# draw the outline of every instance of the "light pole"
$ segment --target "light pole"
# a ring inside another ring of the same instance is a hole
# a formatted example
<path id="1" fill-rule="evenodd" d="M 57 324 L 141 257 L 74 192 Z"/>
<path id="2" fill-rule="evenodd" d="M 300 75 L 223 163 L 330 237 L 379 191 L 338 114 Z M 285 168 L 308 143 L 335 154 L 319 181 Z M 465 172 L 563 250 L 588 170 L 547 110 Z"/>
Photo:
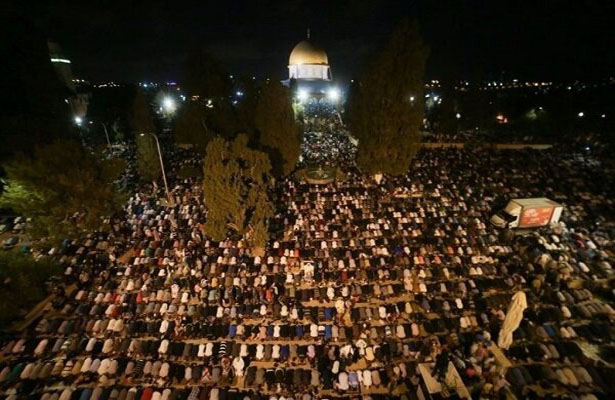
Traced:
<path id="1" fill-rule="evenodd" d="M 163 180 L 165 188 L 166 195 L 169 202 L 172 203 L 172 200 L 169 192 L 164 166 L 162 157 L 161 150 L 158 138 L 156 134 L 150 132 L 146 132 L 146 133 L 141 133 L 140 136 L 145 136 L 145 134 L 149 134 L 150 135 L 155 139 L 157 146 L 158 153 L 159 157 Z"/>
<path id="2" fill-rule="evenodd" d="M 109 148 L 111 148 L 111 144 L 107 129 L 106 124 L 104 122 L 100 122 L 101 125 L 103 126 L 106 138 L 108 145 Z"/>

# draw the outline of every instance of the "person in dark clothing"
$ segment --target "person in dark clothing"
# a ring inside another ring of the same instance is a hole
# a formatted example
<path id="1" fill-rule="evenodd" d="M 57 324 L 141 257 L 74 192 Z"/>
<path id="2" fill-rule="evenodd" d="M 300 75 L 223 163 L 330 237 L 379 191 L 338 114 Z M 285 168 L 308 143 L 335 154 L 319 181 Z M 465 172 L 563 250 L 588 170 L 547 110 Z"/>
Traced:
<path id="1" fill-rule="evenodd" d="M 435 366 L 433 371 L 433 375 L 435 376 L 438 381 L 443 382 L 446 375 L 448 369 L 448 365 L 450 357 L 450 353 L 446 347 L 444 347 L 440 354 L 436 358 Z"/>

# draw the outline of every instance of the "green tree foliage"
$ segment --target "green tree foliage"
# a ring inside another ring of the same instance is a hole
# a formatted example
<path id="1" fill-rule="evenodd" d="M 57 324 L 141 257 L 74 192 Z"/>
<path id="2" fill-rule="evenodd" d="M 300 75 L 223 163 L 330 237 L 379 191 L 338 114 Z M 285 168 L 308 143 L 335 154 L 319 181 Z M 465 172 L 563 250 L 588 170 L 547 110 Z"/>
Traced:
<path id="1" fill-rule="evenodd" d="M 456 134 L 459 129 L 459 121 L 456 116 L 456 115 L 459 110 L 455 96 L 454 85 L 452 80 L 447 80 L 441 84 L 440 94 L 442 99 L 442 103 L 438 109 L 437 117 L 438 123 L 438 127 L 437 131 L 446 134 Z"/>
<path id="2" fill-rule="evenodd" d="M 46 296 L 45 283 L 50 277 L 61 272 L 61 266 L 50 258 L 43 258 L 35 261 L 31 256 L 22 254 L 16 251 L 5 251 L 0 253 L 0 327 L 5 328 L 26 313 Z"/>
<path id="3" fill-rule="evenodd" d="M 209 235 L 215 240 L 225 240 L 229 231 L 233 231 L 245 237 L 252 247 L 264 247 L 268 239 L 267 221 L 272 216 L 273 207 L 268 195 L 271 165 L 267 155 L 259 151 L 253 150 L 248 147 L 248 136 L 241 134 L 234 141 L 228 142 L 221 138 L 215 138 L 208 144 L 204 161 L 203 169 L 204 181 L 203 185 L 205 202 L 208 208 L 207 221 L 205 225 L 205 233 Z"/>
<path id="4" fill-rule="evenodd" d="M 202 105 L 196 101 L 186 102 L 179 110 L 175 123 L 174 132 L 176 143 L 181 144 L 190 144 L 200 151 L 204 151 L 208 143 L 212 139 L 213 134 L 206 124 L 206 114 Z"/>
<path id="5" fill-rule="evenodd" d="M 97 138 L 99 143 L 106 143 L 106 139 L 104 129 L 101 123 L 105 123 L 111 143 L 116 143 L 130 137 L 131 139 L 133 133 L 127 125 L 129 123 L 135 96 L 133 87 L 127 86 L 122 86 L 118 87 L 93 88 L 92 93 L 87 112 L 87 119 L 94 122 L 90 127 Z"/>
<path id="6" fill-rule="evenodd" d="M 142 180 L 148 182 L 153 182 L 159 179 L 162 173 L 160 163 L 156 140 L 151 134 L 144 134 L 136 137 L 137 147 L 137 169 Z"/>
<path id="7" fill-rule="evenodd" d="M 236 115 L 235 110 L 229 101 L 222 101 L 210 108 L 207 108 L 207 126 L 211 128 L 216 133 L 226 138 L 233 138 L 240 128 Z"/>
<path id="8" fill-rule="evenodd" d="M 181 87 L 186 91 L 189 96 L 198 96 L 201 98 L 213 99 L 214 103 L 219 99 L 229 99 L 232 89 L 232 83 L 229 75 L 213 56 L 202 50 L 198 49 L 189 54 L 187 58 Z"/>
<path id="9" fill-rule="evenodd" d="M 239 80 L 240 89 L 243 94 L 235 108 L 238 125 L 238 131 L 246 134 L 250 137 L 250 141 L 257 142 L 257 133 L 254 124 L 256 109 L 258 101 L 259 89 L 256 81 L 250 77 L 241 77 Z"/>
<path id="10" fill-rule="evenodd" d="M 424 110 L 424 71 L 429 50 L 423 42 L 417 24 L 405 22 L 394 31 L 386 47 L 376 56 L 363 73 L 358 89 L 353 91 L 354 95 L 350 102 L 350 130 L 359 140 L 357 163 L 362 170 L 370 174 L 387 173 L 398 175 L 407 172 L 412 158 L 419 148 L 420 132 Z M 414 96 L 414 101 L 410 101 L 410 96 Z"/>
<path id="11" fill-rule="evenodd" d="M 27 14 L 10 2 L 3 4 L 3 16 L 7 17 L 1 25 L 0 56 L 3 68 L 0 74 L 0 83 L 3 93 L 0 109 L 0 160 L 7 160 L 19 152 L 32 153 L 36 144 L 48 144 L 59 138 L 78 137 L 73 122 L 69 104 L 65 101 L 71 94 L 60 80 L 50 60 L 46 37 Z"/>
<path id="12" fill-rule="evenodd" d="M 138 89 L 135 94 L 134 98 L 129 122 L 131 131 L 133 132 L 136 139 L 137 147 L 137 169 L 141 177 L 145 181 L 155 181 L 161 176 L 161 172 L 157 147 L 155 139 L 152 135 L 155 131 L 154 124 L 151 115 L 151 108 L 144 93 Z"/>
<path id="13" fill-rule="evenodd" d="M 300 154 L 301 134 L 296 123 L 291 100 L 288 89 L 276 79 L 272 79 L 263 84 L 256 106 L 254 124 L 259 134 L 259 142 L 262 147 L 269 155 L 276 175 L 288 175 L 294 169 Z"/>
<path id="14" fill-rule="evenodd" d="M 28 225 L 28 232 L 34 239 L 47 239 L 53 242 L 71 236 L 77 236 L 91 230 L 101 228 L 103 217 L 108 216 L 120 209 L 125 199 L 118 191 L 115 182 L 125 166 L 120 160 L 102 161 L 85 151 L 78 142 L 71 140 L 60 140 L 48 145 L 36 147 L 32 158 L 21 153 L 13 160 L 5 164 L 7 189 L 0 198 L 0 207 L 7 207 L 31 219 Z"/>
<path id="15" fill-rule="evenodd" d="M 201 50 L 195 50 L 188 56 L 184 70 L 184 75 L 181 84 L 182 88 L 186 91 L 190 98 L 195 97 L 204 108 L 207 127 L 216 133 L 228 138 L 233 137 L 239 128 L 236 114 L 231 102 L 231 98 L 233 86 L 228 72 L 209 54 Z"/>
<path id="16" fill-rule="evenodd" d="M 135 137 L 142 133 L 153 132 L 155 131 L 155 126 L 151 114 L 151 107 L 143 90 L 137 89 L 133 100 L 131 113 L 129 120 L 130 129 L 135 133 Z"/>

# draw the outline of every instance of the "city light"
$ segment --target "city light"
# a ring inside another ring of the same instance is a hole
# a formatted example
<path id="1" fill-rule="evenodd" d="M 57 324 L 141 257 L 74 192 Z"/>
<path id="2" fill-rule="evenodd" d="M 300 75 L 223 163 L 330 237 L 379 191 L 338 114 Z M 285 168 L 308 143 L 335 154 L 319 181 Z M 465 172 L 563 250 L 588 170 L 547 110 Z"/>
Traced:
<path id="1" fill-rule="evenodd" d="M 508 118 L 502 114 L 501 113 L 497 115 L 496 116 L 496 120 L 499 122 L 497 123 L 506 124 L 508 123 Z"/>
<path id="2" fill-rule="evenodd" d="M 328 90 L 327 96 L 329 99 L 330 100 L 335 102 L 339 100 L 340 96 L 340 93 L 338 89 L 336 88 L 332 88 Z"/>
<path id="3" fill-rule="evenodd" d="M 456 113 L 456 118 L 459 119 L 461 118 L 461 114 L 460 113 Z"/>
<path id="4" fill-rule="evenodd" d="M 308 92 L 302 89 L 300 89 L 297 94 L 297 97 L 300 102 L 303 102 L 307 100 L 308 98 Z"/>
<path id="5" fill-rule="evenodd" d="M 82 124 L 83 120 L 81 117 L 77 116 L 75 116 L 74 119 L 75 123 L 79 126 Z"/>
<path id="6" fill-rule="evenodd" d="M 578 117 L 584 117 L 584 112 L 579 112 L 578 115 Z"/>
<path id="7" fill-rule="evenodd" d="M 413 102 L 415 101 L 415 96 L 410 96 L 410 101 Z"/>
<path id="8" fill-rule="evenodd" d="M 63 63 L 70 64 L 71 62 L 70 60 L 61 58 L 52 58 L 50 59 L 52 63 Z"/>

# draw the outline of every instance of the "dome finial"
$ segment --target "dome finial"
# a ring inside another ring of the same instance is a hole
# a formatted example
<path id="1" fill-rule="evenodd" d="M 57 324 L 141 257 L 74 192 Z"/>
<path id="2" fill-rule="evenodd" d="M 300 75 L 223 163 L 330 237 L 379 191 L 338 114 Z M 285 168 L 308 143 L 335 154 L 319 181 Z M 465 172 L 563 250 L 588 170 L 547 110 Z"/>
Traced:
<path id="1" fill-rule="evenodd" d="M 307 39 L 310 39 L 310 28 L 307 28 Z"/>

